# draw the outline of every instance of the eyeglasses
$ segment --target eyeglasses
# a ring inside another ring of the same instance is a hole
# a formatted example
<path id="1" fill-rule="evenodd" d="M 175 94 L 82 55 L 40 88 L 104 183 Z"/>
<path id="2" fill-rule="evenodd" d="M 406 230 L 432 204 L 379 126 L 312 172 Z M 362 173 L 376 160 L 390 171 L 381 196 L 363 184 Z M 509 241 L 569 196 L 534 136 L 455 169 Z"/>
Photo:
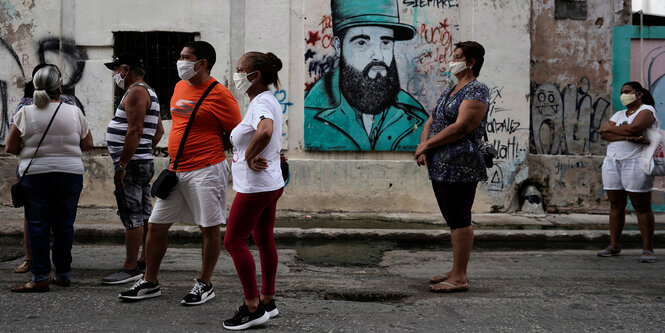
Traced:
<path id="1" fill-rule="evenodd" d="M 456 60 L 464 60 L 465 58 L 466 57 L 462 54 L 460 55 L 453 55 L 453 58 L 451 59 Z"/>

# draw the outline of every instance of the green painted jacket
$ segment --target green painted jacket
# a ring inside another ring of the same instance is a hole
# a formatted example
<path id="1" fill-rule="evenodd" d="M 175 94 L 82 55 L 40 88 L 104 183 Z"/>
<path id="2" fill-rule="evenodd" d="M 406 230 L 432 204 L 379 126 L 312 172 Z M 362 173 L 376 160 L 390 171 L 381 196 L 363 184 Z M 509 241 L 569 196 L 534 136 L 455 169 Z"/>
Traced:
<path id="1" fill-rule="evenodd" d="M 429 116 L 419 102 L 406 92 L 401 89 L 392 104 L 385 110 L 379 114 L 374 116 L 374 123 L 369 136 L 363 125 L 361 113 L 355 110 L 342 95 L 339 86 L 339 67 L 319 78 L 305 98 L 305 117 L 304 121 L 305 131 L 305 150 L 371 151 L 414 151 L 419 143 L 423 126 Z"/>

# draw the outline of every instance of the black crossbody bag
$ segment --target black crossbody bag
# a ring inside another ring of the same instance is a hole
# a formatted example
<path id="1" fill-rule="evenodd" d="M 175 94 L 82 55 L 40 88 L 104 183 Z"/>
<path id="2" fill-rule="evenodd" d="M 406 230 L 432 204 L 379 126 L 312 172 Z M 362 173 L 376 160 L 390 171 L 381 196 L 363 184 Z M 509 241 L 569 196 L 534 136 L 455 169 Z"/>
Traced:
<path id="1" fill-rule="evenodd" d="M 11 195 L 13 207 L 17 208 L 25 206 L 26 196 L 26 192 L 24 187 L 22 183 L 23 178 L 27 173 L 31 164 L 37 153 L 39 148 L 43 142 L 47 133 L 50 128 L 55 117 L 62 103 L 60 102 L 49 122 L 32 157 L 28 165 L 19 179 L 18 182 L 11 187 Z"/>
<path id="2" fill-rule="evenodd" d="M 173 172 L 168 168 L 163 170 L 153 184 L 151 188 L 151 193 L 152 197 L 157 197 L 161 199 L 166 199 L 171 191 L 178 183 L 178 179 L 175 170 L 177 170 L 178 164 L 184 148 L 187 137 L 195 117 L 197 111 L 203 101 L 218 82 L 219 81 L 215 81 L 207 88 L 195 106 L 191 114 L 186 128 L 173 164 Z"/>

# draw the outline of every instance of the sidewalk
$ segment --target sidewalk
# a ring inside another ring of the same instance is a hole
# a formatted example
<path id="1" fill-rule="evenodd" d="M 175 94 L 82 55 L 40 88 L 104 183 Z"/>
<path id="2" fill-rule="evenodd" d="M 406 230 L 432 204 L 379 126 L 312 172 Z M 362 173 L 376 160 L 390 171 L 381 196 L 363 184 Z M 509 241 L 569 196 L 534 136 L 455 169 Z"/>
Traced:
<path id="1" fill-rule="evenodd" d="M 288 211 L 278 211 L 275 233 L 276 239 L 288 240 L 336 239 L 359 240 L 407 241 L 434 241 L 449 240 L 450 233 L 439 214 L 380 213 L 307 213 Z M 577 241 L 605 241 L 609 239 L 608 215 L 604 214 L 557 214 L 535 215 L 495 213 L 497 214 L 476 214 L 472 216 L 476 241 L 550 241 L 554 242 Z M 75 227 L 75 236 L 86 238 L 124 238 L 124 229 L 116 214 L 115 207 L 79 207 Z M 0 236 L 21 237 L 23 230 L 23 210 L 7 206 L 0 206 Z M 171 238 L 199 238 L 198 227 L 187 225 L 174 225 L 171 229 Z M 639 231 L 635 215 L 627 215 L 623 236 L 625 241 L 639 241 Z M 665 244 L 665 214 L 656 214 L 655 243 L 661 246 Z"/>

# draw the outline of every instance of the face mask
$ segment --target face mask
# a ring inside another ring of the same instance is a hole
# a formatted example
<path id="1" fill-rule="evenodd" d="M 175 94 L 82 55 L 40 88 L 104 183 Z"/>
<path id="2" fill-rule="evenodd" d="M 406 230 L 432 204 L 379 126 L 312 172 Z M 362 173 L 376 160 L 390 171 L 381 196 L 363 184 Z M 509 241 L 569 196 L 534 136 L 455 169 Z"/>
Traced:
<path id="1" fill-rule="evenodd" d="M 247 78 L 247 76 L 255 72 L 250 72 L 252 73 L 234 73 L 233 78 L 236 88 L 238 91 L 244 94 L 252 85 L 253 83 Z"/>
<path id="2" fill-rule="evenodd" d="M 178 74 L 181 79 L 186 81 L 190 79 L 195 76 L 198 72 L 194 70 L 194 65 L 199 61 L 195 62 L 179 60 L 177 62 L 177 66 Z"/>
<path id="3" fill-rule="evenodd" d="M 125 79 L 123 78 L 122 77 L 120 73 L 118 73 L 113 75 L 113 79 L 116 85 L 121 89 L 125 90 Z"/>
<path id="4" fill-rule="evenodd" d="M 450 72 L 454 75 L 458 74 L 459 73 L 467 68 L 466 62 L 450 62 L 449 64 L 450 68 Z"/>
<path id="5" fill-rule="evenodd" d="M 623 105 L 626 106 L 627 106 L 632 103 L 637 99 L 636 94 L 621 94 L 620 99 Z"/>

